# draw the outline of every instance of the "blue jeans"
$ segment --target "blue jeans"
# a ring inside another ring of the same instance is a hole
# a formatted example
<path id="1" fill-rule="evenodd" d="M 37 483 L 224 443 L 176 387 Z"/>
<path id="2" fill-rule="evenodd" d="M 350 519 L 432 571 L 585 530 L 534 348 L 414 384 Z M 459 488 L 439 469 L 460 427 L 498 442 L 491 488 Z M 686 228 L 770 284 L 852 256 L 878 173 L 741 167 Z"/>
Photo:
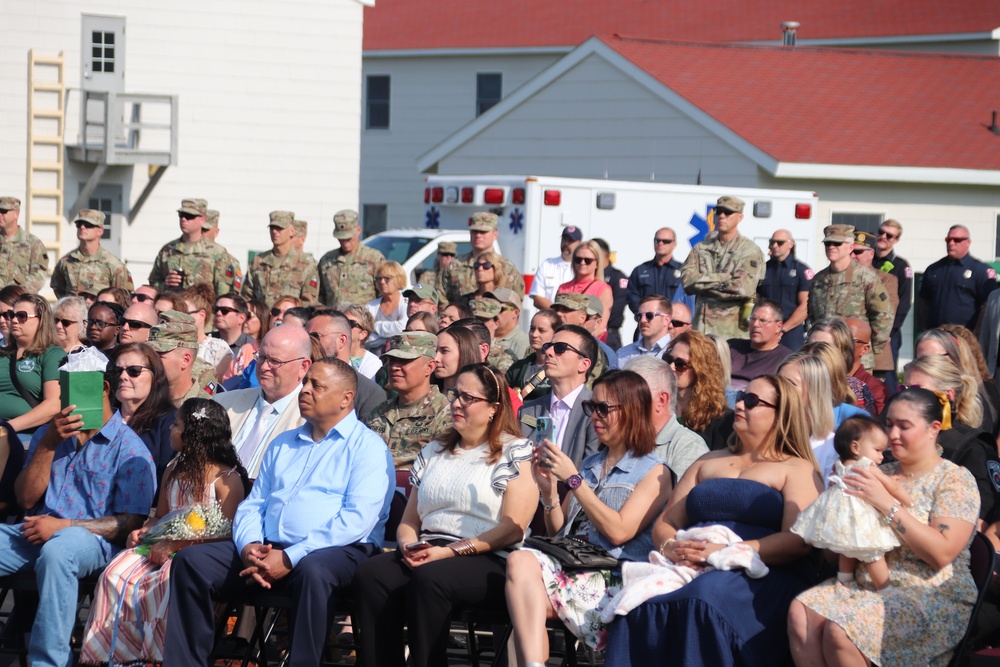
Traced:
<path id="1" fill-rule="evenodd" d="M 0 524 L 0 577 L 33 569 L 36 575 L 39 595 L 39 603 L 32 630 L 29 648 L 29 662 L 36 667 L 68 667 L 72 662 L 70 641 L 77 610 L 78 594 L 78 580 L 99 570 L 107 564 L 99 538 L 82 527 L 69 527 L 56 532 L 50 540 L 41 546 L 36 546 L 23 537 L 19 526 Z"/>

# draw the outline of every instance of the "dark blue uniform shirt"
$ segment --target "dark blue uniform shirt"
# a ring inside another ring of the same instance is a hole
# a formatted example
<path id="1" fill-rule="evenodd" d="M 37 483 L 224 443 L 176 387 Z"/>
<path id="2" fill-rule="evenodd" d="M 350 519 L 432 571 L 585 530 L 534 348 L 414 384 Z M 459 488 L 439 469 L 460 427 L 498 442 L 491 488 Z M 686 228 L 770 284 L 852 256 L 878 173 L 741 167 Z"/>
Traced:
<path id="1" fill-rule="evenodd" d="M 772 258 L 766 262 L 764 278 L 757 289 L 757 295 L 780 303 L 785 319 L 789 317 L 798 306 L 798 293 L 809 291 L 813 274 L 812 270 L 802 262 L 790 255 L 782 261 Z M 798 350 L 804 343 L 804 326 L 800 325 L 789 330 L 782 336 L 781 344 L 793 351 Z"/>
<path id="2" fill-rule="evenodd" d="M 680 269 L 683 265 L 674 259 L 661 266 L 657 265 L 655 259 L 640 264 L 633 270 L 628 280 L 627 297 L 628 306 L 633 313 L 637 313 L 639 304 L 642 298 L 652 295 L 662 295 L 670 301 L 681 283 Z"/>
<path id="3" fill-rule="evenodd" d="M 996 273 L 993 269 L 970 255 L 967 255 L 959 261 L 946 256 L 930 265 L 924 274 L 919 297 L 928 302 L 925 326 L 929 328 L 935 328 L 943 324 L 958 324 L 973 330 L 981 308 L 985 303 L 990 293 L 997 288 Z"/>

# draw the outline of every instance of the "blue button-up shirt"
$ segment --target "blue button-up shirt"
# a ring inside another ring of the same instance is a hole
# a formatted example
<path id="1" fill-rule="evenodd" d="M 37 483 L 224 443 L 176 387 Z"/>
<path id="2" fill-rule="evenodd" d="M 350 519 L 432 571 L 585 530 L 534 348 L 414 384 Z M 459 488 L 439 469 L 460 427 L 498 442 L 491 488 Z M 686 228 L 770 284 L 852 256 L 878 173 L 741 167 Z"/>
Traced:
<path id="1" fill-rule="evenodd" d="M 109 421 L 80 448 L 76 436 L 70 437 L 57 445 L 51 470 L 49 483 L 42 503 L 29 511 L 29 515 L 45 514 L 65 519 L 89 520 L 122 514 L 148 515 L 156 489 L 155 466 L 148 449 L 138 435 L 122 421 L 120 413 L 116 411 Z M 28 461 L 33 457 L 48 425 L 37 430 L 30 443 Z M 105 557 L 110 557 L 118 547 L 99 537 Z"/>
<path id="2" fill-rule="evenodd" d="M 636 341 L 619 349 L 617 353 L 619 365 L 621 368 L 632 358 L 640 356 L 646 356 L 661 357 L 671 339 L 670 334 L 665 334 L 662 338 L 653 343 L 652 347 L 648 348 L 643 347 L 641 337 Z"/>
<path id="3" fill-rule="evenodd" d="M 395 474 L 391 454 L 381 438 L 361 423 L 352 410 L 318 442 L 312 439 L 312 426 L 308 423 L 275 437 L 265 454 L 251 493 L 238 507 L 233 530 L 235 544 L 240 553 L 246 545 L 256 542 L 270 542 L 282 544 L 293 566 L 314 550 L 358 543 L 372 543 L 381 547 L 394 488 Z"/>

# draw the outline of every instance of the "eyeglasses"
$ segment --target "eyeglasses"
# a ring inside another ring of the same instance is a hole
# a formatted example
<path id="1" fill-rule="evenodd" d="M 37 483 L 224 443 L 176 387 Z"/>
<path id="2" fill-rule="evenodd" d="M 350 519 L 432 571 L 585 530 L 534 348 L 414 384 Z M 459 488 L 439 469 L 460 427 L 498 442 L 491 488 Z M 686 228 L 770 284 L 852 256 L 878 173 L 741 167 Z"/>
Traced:
<path id="1" fill-rule="evenodd" d="M 691 362 L 680 358 L 676 358 L 667 352 L 662 358 L 668 365 L 672 365 L 677 372 L 683 372 L 689 369 L 693 369 Z"/>
<path id="2" fill-rule="evenodd" d="M 576 264 L 590 265 L 595 263 L 597 259 L 593 258 L 579 257 L 573 257 L 573 263 Z"/>
<path id="3" fill-rule="evenodd" d="M 488 270 L 493 268 L 494 266 L 492 262 L 478 262 L 473 264 L 473 268 L 476 270 Z"/>
<path id="4" fill-rule="evenodd" d="M 823 245 L 828 248 L 832 246 L 833 247 L 839 247 L 845 244 L 843 243 L 845 242 L 837 242 L 825 241 L 824 240 Z"/>
<path id="5" fill-rule="evenodd" d="M 462 408 L 467 408 L 476 403 L 483 402 L 489 402 L 489 399 L 483 397 L 475 396 L 466 392 L 459 392 L 453 388 L 446 391 L 446 397 L 449 403 L 453 403 L 457 400 L 459 404 Z"/>
<path id="6" fill-rule="evenodd" d="M 376 276 L 375 281 L 376 282 L 386 282 L 391 281 L 393 280 L 392 276 Z"/>
<path id="7" fill-rule="evenodd" d="M 192 220 L 200 216 L 188 213 L 180 212 L 179 217 L 185 220 Z"/>
<path id="8" fill-rule="evenodd" d="M 681 328 L 691 326 L 691 322 L 686 322 L 674 319 L 671 319 L 670 322 L 671 326 L 675 328 Z"/>
<path id="9" fill-rule="evenodd" d="M 884 237 L 890 240 L 894 240 L 899 238 L 899 234 L 892 234 L 883 230 L 879 230 L 877 237 Z"/>
<path id="10" fill-rule="evenodd" d="M 16 314 L 13 310 L 9 310 L 0 314 L 4 318 L 10 320 L 16 320 L 18 323 L 23 324 L 29 319 L 38 317 L 38 315 L 30 315 L 25 311 L 17 311 Z"/>
<path id="11" fill-rule="evenodd" d="M 216 314 L 220 313 L 224 316 L 234 313 L 239 313 L 239 309 L 222 306 L 214 306 L 212 310 Z"/>
<path id="12" fill-rule="evenodd" d="M 116 366 L 117 374 L 120 376 L 122 372 L 126 373 L 131 378 L 138 378 L 144 370 L 152 373 L 152 369 L 139 365 L 130 365 L 128 366 Z"/>
<path id="13" fill-rule="evenodd" d="M 749 393 L 742 391 L 738 391 L 736 397 L 736 403 L 743 402 L 746 410 L 751 410 L 761 405 L 775 409 L 777 406 L 762 399 L 756 393 Z"/>
<path id="14" fill-rule="evenodd" d="M 270 365 L 274 369 L 279 369 L 283 366 L 292 362 L 304 360 L 307 357 L 300 357 L 287 360 L 280 360 L 266 356 L 259 352 L 254 354 L 254 359 L 257 361 L 259 366 L 262 367 L 266 364 Z"/>
<path id="15" fill-rule="evenodd" d="M 110 326 L 121 326 L 116 322 L 108 322 L 99 320 L 89 319 L 85 319 L 83 324 L 87 327 L 95 327 L 98 331 L 102 331 L 106 328 Z"/>
<path id="16" fill-rule="evenodd" d="M 774 320 L 764 319 L 752 316 L 748 318 L 748 323 L 752 325 L 753 324 L 758 323 L 762 325 L 766 325 L 773 324 L 782 320 Z"/>
<path id="17" fill-rule="evenodd" d="M 561 356 L 570 350 L 582 357 L 587 357 L 582 352 L 570 344 L 565 342 L 548 342 L 543 344 L 542 348 L 543 352 L 547 352 L 551 348 L 556 356 Z"/>
<path id="18" fill-rule="evenodd" d="M 668 314 L 658 311 L 647 311 L 645 312 L 640 312 L 635 314 L 633 319 L 637 322 L 641 322 L 644 317 L 647 322 L 651 322 L 655 317 L 660 316 L 664 316 Z"/>
<path id="19" fill-rule="evenodd" d="M 868 248 L 858 248 L 853 250 L 852 249 L 852 254 L 856 256 L 858 256 L 862 255 L 866 252 L 870 251 L 874 252 L 874 249 Z"/>
<path id="20" fill-rule="evenodd" d="M 946 243 L 953 243 L 957 244 L 962 243 L 969 240 L 969 237 L 949 237 L 951 236 L 945 238 Z"/>
<path id="21" fill-rule="evenodd" d="M 583 401 L 581 405 L 583 411 L 586 416 L 589 417 L 596 413 L 599 418 L 606 419 L 612 411 L 620 410 L 623 407 L 620 405 L 616 405 L 605 402 Z"/>
<path id="22" fill-rule="evenodd" d="M 716 216 L 727 216 L 736 214 L 736 211 L 731 211 L 724 209 L 718 208 L 714 208 L 714 212 Z"/>
<path id="23" fill-rule="evenodd" d="M 660 244 L 667 245 L 675 243 L 675 239 L 670 239 L 654 238 L 654 244 Z"/>
<path id="24" fill-rule="evenodd" d="M 68 328 L 79 321 L 71 319 L 65 319 L 56 317 L 54 320 L 56 324 L 61 324 L 64 328 Z"/>
<path id="25" fill-rule="evenodd" d="M 123 324 L 127 326 L 131 329 L 147 329 L 152 328 L 153 325 L 147 323 L 142 321 L 131 319 L 125 319 Z"/>
<path id="26" fill-rule="evenodd" d="M 782 246 L 788 242 L 788 240 L 770 239 L 768 242 L 768 246 L 773 245 Z"/>
<path id="27" fill-rule="evenodd" d="M 130 296 L 131 299 L 143 303 L 148 300 L 152 300 L 155 298 L 146 294 L 136 293 L 132 293 Z"/>

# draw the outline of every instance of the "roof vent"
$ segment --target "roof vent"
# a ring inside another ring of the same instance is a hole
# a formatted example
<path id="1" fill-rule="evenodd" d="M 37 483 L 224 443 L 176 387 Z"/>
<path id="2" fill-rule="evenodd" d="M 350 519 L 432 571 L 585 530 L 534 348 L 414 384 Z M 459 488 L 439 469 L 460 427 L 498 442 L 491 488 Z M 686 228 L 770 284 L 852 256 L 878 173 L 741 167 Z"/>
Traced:
<path id="1" fill-rule="evenodd" d="M 785 46 L 794 46 L 796 43 L 796 35 L 797 29 L 800 27 L 800 23 L 795 21 L 784 21 L 781 25 L 783 35 L 782 40 L 782 44 Z"/>

